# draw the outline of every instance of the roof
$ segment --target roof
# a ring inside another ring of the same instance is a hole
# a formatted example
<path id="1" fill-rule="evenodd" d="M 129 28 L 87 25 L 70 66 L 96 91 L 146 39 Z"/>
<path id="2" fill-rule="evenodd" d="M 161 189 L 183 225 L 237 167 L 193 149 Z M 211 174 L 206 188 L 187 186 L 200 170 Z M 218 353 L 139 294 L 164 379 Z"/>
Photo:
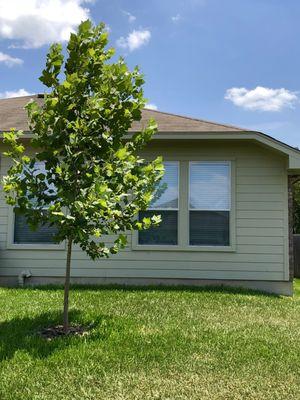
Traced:
<path id="1" fill-rule="evenodd" d="M 229 125 L 222 124 L 201 119 L 198 119 L 181 115 L 153 110 L 147 109 L 148 108 L 142 110 L 142 117 L 141 121 L 134 123 L 132 127 L 132 131 L 137 131 L 141 129 L 141 127 L 145 126 L 147 122 L 150 118 L 154 118 L 158 124 L 158 128 L 159 132 L 244 132 L 245 129 Z"/>
<path id="2" fill-rule="evenodd" d="M 143 109 L 141 122 L 134 122 L 130 131 L 133 132 L 141 130 L 150 118 L 154 118 L 158 125 L 158 133 L 154 139 L 179 140 L 192 140 L 196 139 L 223 140 L 253 140 L 264 146 L 284 154 L 288 156 L 289 161 L 288 165 L 290 170 L 300 171 L 300 151 L 263 133 L 249 130 L 237 127 L 179 115 L 148 109 Z M 28 124 L 27 113 L 24 108 L 27 103 L 32 99 L 36 100 L 40 105 L 43 104 L 43 95 L 35 94 L 35 95 L 5 99 L 0 99 L 0 132 L 14 128 L 26 132 L 23 139 L 31 137 Z"/>
<path id="3" fill-rule="evenodd" d="M 131 131 L 138 131 L 145 126 L 147 122 L 150 118 L 154 118 L 158 125 L 159 132 L 238 132 L 245 131 L 245 129 L 223 124 L 216 123 L 194 118 L 147 109 L 142 110 L 142 119 L 138 122 L 134 122 Z M 29 130 L 27 117 L 27 113 L 24 107 L 32 98 L 40 104 L 44 103 L 42 95 L 32 95 L 30 96 L 26 96 L 13 98 L 3 99 L 0 100 L 0 131 L 8 130 L 13 127 L 19 130 L 27 131 Z"/>
<path id="4" fill-rule="evenodd" d="M 43 104 L 43 98 L 38 95 L 34 95 L 30 96 L 26 96 L 4 99 L 0 99 L 0 131 L 4 131 L 8 130 L 12 128 L 19 130 L 29 131 L 28 123 L 27 112 L 24 108 L 27 103 L 32 99 L 36 100 L 39 104 Z"/>

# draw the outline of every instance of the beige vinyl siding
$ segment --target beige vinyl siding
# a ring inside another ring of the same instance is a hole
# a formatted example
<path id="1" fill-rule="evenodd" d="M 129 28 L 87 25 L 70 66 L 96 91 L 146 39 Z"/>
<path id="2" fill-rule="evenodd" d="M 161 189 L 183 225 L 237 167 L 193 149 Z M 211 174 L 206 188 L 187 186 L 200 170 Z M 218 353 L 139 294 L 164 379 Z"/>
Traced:
<path id="1" fill-rule="evenodd" d="M 133 235 L 128 233 L 128 244 L 125 249 L 108 260 L 103 259 L 93 262 L 76 246 L 73 252 L 72 276 L 76 277 L 161 278 L 226 279 L 281 281 L 288 280 L 288 245 L 287 192 L 287 160 L 281 154 L 255 144 L 235 141 L 195 141 L 191 142 L 175 141 L 157 141 L 148 146 L 144 154 L 147 158 L 162 154 L 166 160 L 184 161 L 211 160 L 233 160 L 236 174 L 235 197 L 235 248 L 233 252 L 195 251 L 170 251 L 140 250 L 136 251 L 132 249 Z M 24 269 L 30 269 L 33 275 L 38 277 L 47 276 L 59 277 L 64 275 L 65 250 L 34 250 L 18 248 L 8 249 L 8 210 L 1 192 L 0 203 L 0 275 L 16 276 Z M 1 174 L 5 173 L 8 166 L 8 159 L 1 157 Z M 114 237 L 108 236 L 106 241 L 112 244 Z"/>

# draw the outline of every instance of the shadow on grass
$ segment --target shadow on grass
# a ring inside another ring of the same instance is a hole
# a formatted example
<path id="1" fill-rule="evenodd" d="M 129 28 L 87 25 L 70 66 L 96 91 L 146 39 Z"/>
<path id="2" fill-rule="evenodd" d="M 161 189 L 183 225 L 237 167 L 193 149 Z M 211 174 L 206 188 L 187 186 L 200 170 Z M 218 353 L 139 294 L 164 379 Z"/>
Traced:
<path id="1" fill-rule="evenodd" d="M 24 351 L 36 358 L 45 358 L 52 354 L 54 351 L 63 349 L 80 342 L 94 340 L 105 340 L 113 329 L 114 323 L 113 318 L 109 316 L 100 316 L 93 320 L 91 325 L 82 320 L 80 311 L 74 310 L 69 313 L 71 323 L 78 324 L 85 326 L 89 326 L 90 330 L 89 334 L 83 337 L 77 336 L 66 336 L 58 337 L 50 341 L 40 336 L 40 331 L 44 328 L 61 324 L 62 317 L 61 312 L 54 312 L 44 313 L 36 316 L 28 317 L 16 318 L 0 323 L 0 361 L 7 359 L 11 359 L 17 351 Z"/>
<path id="2" fill-rule="evenodd" d="M 239 287 L 234 287 L 223 285 L 209 286 L 211 285 L 203 286 L 173 285 L 172 286 L 164 285 L 149 285 L 145 286 L 135 285 L 109 284 L 100 285 L 86 284 L 83 285 L 79 284 L 72 284 L 70 289 L 77 289 L 83 291 L 109 291 L 114 290 L 126 292 L 150 292 L 154 291 L 161 292 L 167 292 L 206 293 L 235 294 L 257 296 L 261 296 L 277 298 L 281 297 L 280 295 L 263 291 L 252 289 L 247 289 Z M 20 290 L 26 289 L 37 290 L 59 290 L 63 289 L 63 285 L 51 284 L 46 285 L 28 286 L 20 288 Z"/>

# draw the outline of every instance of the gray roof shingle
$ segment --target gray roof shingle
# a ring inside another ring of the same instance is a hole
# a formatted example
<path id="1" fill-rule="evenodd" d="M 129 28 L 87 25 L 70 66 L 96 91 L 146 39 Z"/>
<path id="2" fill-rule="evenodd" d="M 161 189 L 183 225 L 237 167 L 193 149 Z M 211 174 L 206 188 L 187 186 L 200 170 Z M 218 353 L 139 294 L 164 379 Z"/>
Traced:
<path id="1" fill-rule="evenodd" d="M 184 116 L 163 112 L 148 109 L 144 109 L 142 113 L 142 118 L 140 122 L 134 122 L 131 131 L 139 131 L 146 123 L 150 118 L 154 118 L 158 125 L 159 132 L 231 132 L 244 132 L 248 130 L 236 127 Z M 24 107 L 32 98 L 40 104 L 44 103 L 42 95 L 33 95 L 28 96 L 4 99 L 0 99 L 0 131 L 5 131 L 14 128 L 26 131 L 29 130 L 27 118 L 27 113 Z"/>

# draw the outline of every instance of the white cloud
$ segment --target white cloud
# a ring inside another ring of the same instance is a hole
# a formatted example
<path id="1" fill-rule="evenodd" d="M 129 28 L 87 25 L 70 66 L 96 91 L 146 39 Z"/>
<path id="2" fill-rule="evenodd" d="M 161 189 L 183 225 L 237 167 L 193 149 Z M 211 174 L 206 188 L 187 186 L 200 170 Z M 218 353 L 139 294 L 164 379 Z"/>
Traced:
<path id="1" fill-rule="evenodd" d="M 156 104 L 152 103 L 147 103 L 145 106 L 146 109 L 153 110 L 157 110 L 158 108 Z"/>
<path id="2" fill-rule="evenodd" d="M 87 0 L 0 0 L 0 38 L 9 39 L 15 41 L 12 47 L 37 48 L 54 41 L 64 41 L 68 40 L 70 34 L 77 26 L 80 22 L 89 18 L 89 10 L 82 6 L 91 1 Z"/>
<path id="3" fill-rule="evenodd" d="M 11 67 L 16 65 L 20 65 L 23 64 L 23 60 L 19 58 L 16 58 L 4 53 L 0 52 L 0 63 L 4 63 L 6 66 Z"/>
<path id="4" fill-rule="evenodd" d="M 0 98 L 10 98 L 17 97 L 28 96 L 32 94 L 32 93 L 29 92 L 22 88 L 21 89 L 14 91 L 7 91 L 0 93 Z"/>
<path id="5" fill-rule="evenodd" d="M 128 21 L 129 23 L 133 23 L 136 19 L 136 16 L 132 15 L 130 12 L 124 11 L 123 12 L 126 17 L 127 15 Z"/>
<path id="6" fill-rule="evenodd" d="M 298 101 L 298 97 L 296 93 L 283 88 L 275 89 L 258 86 L 255 89 L 249 90 L 245 88 L 239 88 L 235 87 L 227 90 L 225 95 L 225 99 L 232 101 L 234 105 L 250 110 L 269 111 L 274 112 L 281 111 L 284 107 L 293 108 L 294 104 Z"/>
<path id="7" fill-rule="evenodd" d="M 181 15 L 180 14 L 176 14 L 176 15 L 171 17 L 171 20 L 175 23 L 179 21 L 180 19 L 181 21 Z"/>
<path id="8" fill-rule="evenodd" d="M 133 30 L 126 38 L 122 37 L 120 37 L 117 41 L 117 45 L 121 47 L 122 48 L 127 49 L 131 51 L 135 50 L 142 46 L 147 44 L 150 40 L 151 36 L 151 32 L 148 30 Z"/>

